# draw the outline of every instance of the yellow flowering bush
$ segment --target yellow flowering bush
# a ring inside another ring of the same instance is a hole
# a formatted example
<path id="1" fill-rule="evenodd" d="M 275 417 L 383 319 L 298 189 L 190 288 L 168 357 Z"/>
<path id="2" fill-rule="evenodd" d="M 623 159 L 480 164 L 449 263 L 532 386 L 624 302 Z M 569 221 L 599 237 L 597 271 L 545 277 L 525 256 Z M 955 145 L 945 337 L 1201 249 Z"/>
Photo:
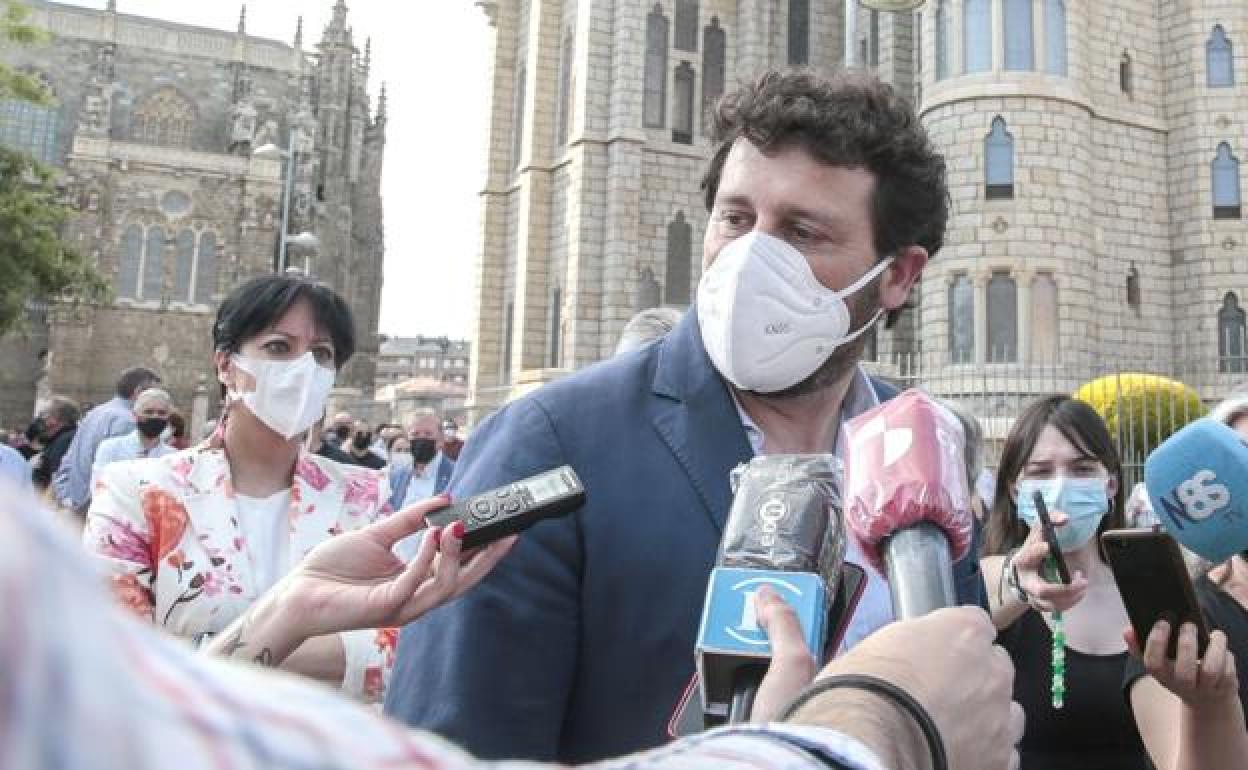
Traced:
<path id="1" fill-rule="evenodd" d="M 1120 373 L 1099 378 L 1083 385 L 1074 393 L 1074 397 L 1092 406 L 1106 422 L 1110 433 L 1116 440 L 1122 453 L 1146 454 L 1184 425 L 1204 415 L 1207 411 L 1198 394 L 1184 383 L 1157 375 L 1138 373 Z"/>

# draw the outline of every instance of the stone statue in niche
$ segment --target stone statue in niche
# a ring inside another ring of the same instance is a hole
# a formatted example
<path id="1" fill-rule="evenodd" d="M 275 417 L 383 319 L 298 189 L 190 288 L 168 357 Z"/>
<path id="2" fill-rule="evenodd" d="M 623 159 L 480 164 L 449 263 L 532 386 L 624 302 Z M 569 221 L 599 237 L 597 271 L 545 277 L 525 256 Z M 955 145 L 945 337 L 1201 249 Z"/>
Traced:
<path id="1" fill-rule="evenodd" d="M 256 134 L 254 142 L 254 147 L 260 147 L 269 144 L 279 145 L 278 138 L 278 129 L 277 122 L 273 120 L 267 120 L 260 128 Z"/>
<path id="2" fill-rule="evenodd" d="M 91 190 L 86 197 L 86 210 L 89 212 L 95 212 L 99 210 L 100 196 L 99 192 L 95 190 Z"/>
<path id="3" fill-rule="evenodd" d="M 256 110 L 247 102 L 241 102 L 234 106 L 232 116 L 231 144 L 230 151 L 241 154 L 251 148 L 255 132 Z"/>

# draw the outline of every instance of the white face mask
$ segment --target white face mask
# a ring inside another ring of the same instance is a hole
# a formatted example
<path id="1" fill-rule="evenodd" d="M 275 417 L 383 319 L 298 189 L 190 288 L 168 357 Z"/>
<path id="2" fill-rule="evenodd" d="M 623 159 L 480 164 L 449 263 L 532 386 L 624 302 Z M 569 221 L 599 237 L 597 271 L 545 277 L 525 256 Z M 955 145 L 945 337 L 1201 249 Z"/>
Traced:
<path id="1" fill-rule="evenodd" d="M 727 244 L 699 282 L 697 298 L 698 318 L 704 345 L 718 372 L 740 389 L 763 393 L 778 392 L 798 384 L 815 372 L 836 349 L 852 341 L 872 326 L 883 313 L 882 309 L 862 327 L 850 333 L 851 316 L 845 298 L 865 287 L 885 270 L 893 258 L 882 260 L 854 284 L 839 292 L 827 289 L 816 278 L 803 255 L 785 241 L 755 230 Z"/>
<path id="2" fill-rule="evenodd" d="M 318 364 L 310 351 L 291 361 L 260 360 L 234 355 L 231 360 L 239 369 L 252 375 L 255 380 L 255 391 L 233 394 L 234 398 L 243 402 L 268 427 L 288 440 L 304 432 L 322 417 L 329 394 L 334 384 L 335 372 Z"/>

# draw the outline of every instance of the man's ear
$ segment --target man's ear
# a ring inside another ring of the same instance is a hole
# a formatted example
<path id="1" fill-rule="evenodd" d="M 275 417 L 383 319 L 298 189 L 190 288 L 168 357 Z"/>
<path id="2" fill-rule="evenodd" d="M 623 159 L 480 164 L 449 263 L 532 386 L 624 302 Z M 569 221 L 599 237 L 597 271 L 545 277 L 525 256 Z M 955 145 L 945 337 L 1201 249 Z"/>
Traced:
<path id="1" fill-rule="evenodd" d="M 898 252 L 881 277 L 879 290 L 880 304 L 884 310 L 889 311 L 901 308 L 909 297 L 911 291 L 928 261 L 928 253 L 921 246 L 913 245 Z"/>

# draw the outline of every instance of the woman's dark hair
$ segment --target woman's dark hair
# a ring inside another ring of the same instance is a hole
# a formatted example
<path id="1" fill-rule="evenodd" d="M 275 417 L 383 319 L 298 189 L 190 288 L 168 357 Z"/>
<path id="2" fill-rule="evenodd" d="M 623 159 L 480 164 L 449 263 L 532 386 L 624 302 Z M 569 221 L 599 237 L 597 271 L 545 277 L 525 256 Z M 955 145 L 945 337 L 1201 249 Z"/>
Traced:
<path id="1" fill-rule="evenodd" d="M 355 323 L 350 309 L 344 300 L 330 288 L 298 274 L 265 274 L 252 279 L 234 289 L 219 307 L 213 333 L 215 350 L 237 354 L 247 340 L 269 329 L 283 317 L 295 303 L 303 299 L 309 303 L 315 322 L 325 329 L 333 343 L 336 369 L 341 369 L 355 352 Z"/>
<path id="2" fill-rule="evenodd" d="M 997 474 L 995 492 L 985 531 L 984 555 L 1002 554 L 1022 544 L 1028 533 L 1028 528 L 1019 517 L 1010 489 L 1021 475 L 1045 426 L 1053 426 L 1081 453 L 1100 462 L 1118 485 L 1109 512 L 1098 527 L 1097 538 L 1105 530 L 1125 527 L 1124 488 L 1120 458 L 1102 418 L 1087 404 L 1065 395 L 1056 395 L 1043 398 L 1031 404 L 1016 420 L 1006 440 Z"/>

